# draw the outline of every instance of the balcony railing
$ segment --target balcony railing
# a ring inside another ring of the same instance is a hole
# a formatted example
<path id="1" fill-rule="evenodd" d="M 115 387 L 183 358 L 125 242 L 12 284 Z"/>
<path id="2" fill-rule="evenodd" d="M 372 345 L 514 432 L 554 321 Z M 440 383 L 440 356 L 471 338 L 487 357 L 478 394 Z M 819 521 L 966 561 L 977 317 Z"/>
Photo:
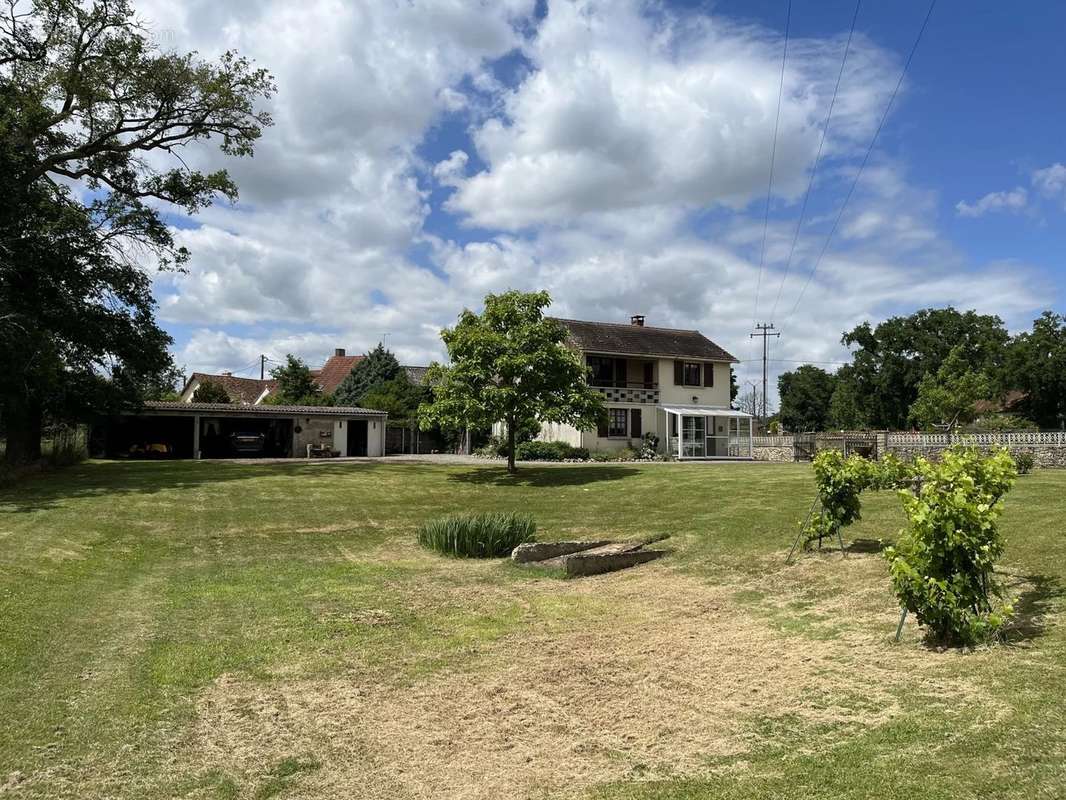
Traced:
<path id="1" fill-rule="evenodd" d="M 653 382 L 604 382 L 593 386 L 604 394 L 606 401 L 645 404 L 659 404 L 659 391 L 658 384 Z"/>

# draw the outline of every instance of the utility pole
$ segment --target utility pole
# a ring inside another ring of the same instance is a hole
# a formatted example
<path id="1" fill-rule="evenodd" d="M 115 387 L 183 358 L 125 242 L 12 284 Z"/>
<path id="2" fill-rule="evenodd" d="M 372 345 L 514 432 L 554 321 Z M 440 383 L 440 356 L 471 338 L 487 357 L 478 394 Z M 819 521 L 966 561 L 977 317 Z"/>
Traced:
<path id="1" fill-rule="evenodd" d="M 750 334 L 749 338 L 761 337 L 763 342 L 762 369 L 762 420 L 764 424 L 767 417 L 767 339 L 772 336 L 780 337 L 780 332 L 771 332 L 775 329 L 773 323 L 768 324 L 755 324 L 756 331 Z"/>
<path id="2" fill-rule="evenodd" d="M 260 359 L 260 380 L 264 380 L 265 376 L 265 366 L 266 358 L 265 354 L 261 354 Z"/>

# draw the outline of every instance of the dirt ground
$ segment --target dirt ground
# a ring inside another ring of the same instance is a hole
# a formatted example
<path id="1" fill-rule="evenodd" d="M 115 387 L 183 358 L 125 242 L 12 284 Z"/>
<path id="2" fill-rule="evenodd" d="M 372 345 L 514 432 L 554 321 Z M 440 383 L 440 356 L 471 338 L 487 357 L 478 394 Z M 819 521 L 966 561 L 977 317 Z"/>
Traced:
<path id="1" fill-rule="evenodd" d="M 682 574 L 666 562 L 580 581 L 547 580 L 494 591 L 594 594 L 611 611 L 575 621 L 561 632 L 527 629 L 494 642 L 463 669 L 445 669 L 414 680 L 394 681 L 387 674 L 351 672 L 329 680 L 256 683 L 225 675 L 200 697 L 192 752 L 181 756 L 234 775 L 262 774 L 263 765 L 300 755 L 316 764 L 286 796 L 337 796 L 399 798 L 573 797 L 603 782 L 660 778 L 745 768 L 744 754 L 787 731 L 805 748 L 827 747 L 853 731 L 883 724 L 900 712 L 901 689 L 962 701 L 978 691 L 947 668 L 958 652 L 931 657 L 910 633 L 901 645 L 891 641 L 897 614 L 883 578 L 884 562 L 872 554 L 841 560 L 838 556 L 808 556 L 795 567 L 769 569 L 761 579 L 739 574 L 715 585 Z M 448 602 L 477 606 L 479 594 L 468 586 L 436 587 Z"/>

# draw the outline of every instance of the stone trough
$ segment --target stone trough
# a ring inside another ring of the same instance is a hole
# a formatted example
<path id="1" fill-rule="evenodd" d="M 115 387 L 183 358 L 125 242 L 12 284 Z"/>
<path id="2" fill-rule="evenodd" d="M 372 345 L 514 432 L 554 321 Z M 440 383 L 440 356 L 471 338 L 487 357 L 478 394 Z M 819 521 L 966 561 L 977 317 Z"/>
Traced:
<path id="1" fill-rule="evenodd" d="M 663 557 L 667 551 L 645 549 L 647 545 L 668 538 L 664 535 L 645 539 L 617 542 L 608 540 L 590 541 L 565 541 L 522 544 L 515 548 L 511 556 L 513 561 L 520 565 L 562 569 L 567 577 L 595 575 L 627 568 Z"/>

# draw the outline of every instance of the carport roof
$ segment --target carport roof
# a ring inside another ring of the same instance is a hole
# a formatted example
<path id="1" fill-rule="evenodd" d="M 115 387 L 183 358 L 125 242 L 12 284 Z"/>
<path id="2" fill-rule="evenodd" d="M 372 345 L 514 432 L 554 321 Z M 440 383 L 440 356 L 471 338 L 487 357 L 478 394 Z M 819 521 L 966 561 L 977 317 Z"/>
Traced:
<path id="1" fill-rule="evenodd" d="M 270 405 L 251 405 L 216 403 L 191 403 L 171 401 L 146 401 L 140 413 L 162 412 L 221 416 L 282 416 L 286 417 L 303 416 L 320 416 L 337 417 L 366 416 L 383 417 L 387 416 L 386 412 L 358 407 L 336 406 Z"/>

